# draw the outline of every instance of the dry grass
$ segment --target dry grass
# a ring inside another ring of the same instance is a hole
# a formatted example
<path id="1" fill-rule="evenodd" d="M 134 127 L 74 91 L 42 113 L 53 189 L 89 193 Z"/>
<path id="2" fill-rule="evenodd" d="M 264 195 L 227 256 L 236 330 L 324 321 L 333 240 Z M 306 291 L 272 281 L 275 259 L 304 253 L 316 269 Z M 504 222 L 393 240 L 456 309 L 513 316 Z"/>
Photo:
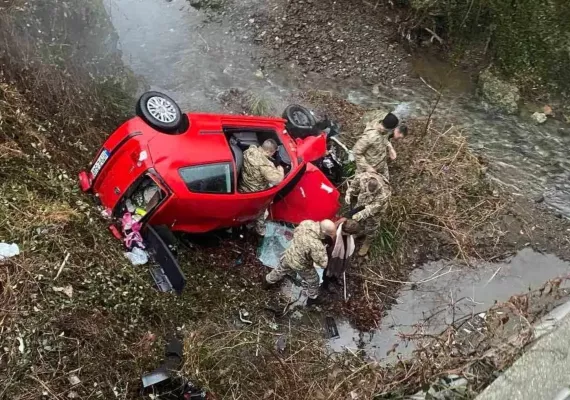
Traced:
<path id="1" fill-rule="evenodd" d="M 320 332 L 302 328 L 273 324 L 274 330 L 266 321 L 250 327 L 238 330 L 227 326 L 211 323 L 188 332 L 185 341 L 186 362 L 184 366 L 185 373 L 190 374 L 207 387 L 214 389 L 223 399 L 237 399 L 243 396 L 258 399 L 345 399 L 352 393 L 367 398 L 372 398 L 376 388 L 377 377 L 375 377 L 376 363 L 363 361 L 357 354 L 333 355 L 328 352 Z M 367 385 L 360 385 L 365 381 Z"/>
<path id="2" fill-rule="evenodd" d="M 545 305 L 561 304 L 568 296 L 568 291 L 560 289 L 561 280 L 548 282 L 541 290 L 512 298 L 507 302 L 496 305 L 486 313 L 484 318 L 477 316 L 462 318 L 440 335 L 413 334 L 406 337 L 417 345 L 414 358 L 385 367 L 366 359 L 361 352 L 332 355 L 326 351 L 321 332 L 299 327 L 289 321 L 278 321 L 279 324 L 262 319 L 258 323 L 236 329 L 235 325 L 212 322 L 203 325 L 190 327 L 185 334 L 185 351 L 187 355 L 183 370 L 224 399 L 237 399 L 245 396 L 258 399 L 323 399 L 372 398 L 401 399 L 430 387 L 439 390 L 449 389 L 446 379 L 450 376 L 465 377 L 467 383 L 455 389 L 456 398 L 472 398 L 493 380 L 497 371 L 502 371 L 514 362 L 523 350 L 533 339 L 532 324 L 545 314 Z"/>

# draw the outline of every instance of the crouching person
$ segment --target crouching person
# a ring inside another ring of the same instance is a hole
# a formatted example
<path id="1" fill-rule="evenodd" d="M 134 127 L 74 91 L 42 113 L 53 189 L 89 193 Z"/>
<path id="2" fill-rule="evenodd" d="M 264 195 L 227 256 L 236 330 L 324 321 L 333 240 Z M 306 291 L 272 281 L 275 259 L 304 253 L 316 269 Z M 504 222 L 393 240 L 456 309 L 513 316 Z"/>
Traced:
<path id="1" fill-rule="evenodd" d="M 346 195 L 345 202 L 350 205 L 353 196 L 357 198 L 356 209 L 360 210 L 351 217 L 363 226 L 366 237 L 358 254 L 363 257 L 367 254 L 379 227 L 381 214 L 386 211 L 391 192 L 390 187 L 385 177 L 379 174 L 372 172 L 365 172 L 356 175 L 351 183 Z"/>
<path id="2" fill-rule="evenodd" d="M 263 285 L 266 289 L 279 282 L 288 274 L 294 276 L 298 273 L 306 283 L 308 296 L 307 307 L 317 303 L 320 282 L 319 277 L 314 266 L 315 264 L 324 268 L 328 263 L 327 251 L 323 241 L 326 237 L 334 237 L 336 230 L 335 224 L 329 220 L 324 220 L 320 222 L 308 220 L 302 222 L 294 231 L 291 244 L 285 251 L 278 267 L 270 272 L 266 277 Z"/>

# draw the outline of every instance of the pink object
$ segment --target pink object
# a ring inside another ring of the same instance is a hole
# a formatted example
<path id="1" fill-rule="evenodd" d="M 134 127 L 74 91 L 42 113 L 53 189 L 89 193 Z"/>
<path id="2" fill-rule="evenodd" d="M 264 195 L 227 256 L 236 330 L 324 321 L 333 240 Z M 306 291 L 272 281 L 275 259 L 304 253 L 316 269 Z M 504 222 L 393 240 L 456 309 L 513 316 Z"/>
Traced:
<path id="1" fill-rule="evenodd" d="M 122 218 L 122 228 L 124 236 L 125 236 L 124 240 L 125 246 L 129 249 L 136 245 L 136 246 L 144 249 L 145 247 L 143 241 L 142 235 L 140 234 L 140 230 L 143 225 L 139 222 L 135 221 L 130 213 L 125 213 Z"/>

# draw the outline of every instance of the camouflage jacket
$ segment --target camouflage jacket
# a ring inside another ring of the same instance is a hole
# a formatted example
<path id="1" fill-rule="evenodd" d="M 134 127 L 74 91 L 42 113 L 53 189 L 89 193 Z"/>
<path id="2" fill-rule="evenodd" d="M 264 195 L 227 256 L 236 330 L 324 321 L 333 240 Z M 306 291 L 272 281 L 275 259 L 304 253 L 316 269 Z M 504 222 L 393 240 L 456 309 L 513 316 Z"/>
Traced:
<path id="1" fill-rule="evenodd" d="M 283 257 L 283 262 L 288 266 L 294 270 L 304 270 L 313 268 L 313 263 L 324 268 L 328 263 L 328 259 L 325 246 L 321 239 L 320 223 L 308 220 L 302 222 L 294 231 L 292 242 L 290 246 L 285 251 Z"/>
<path id="2" fill-rule="evenodd" d="M 349 189 L 351 195 L 357 196 L 357 202 L 356 207 L 364 207 L 364 209 L 353 216 L 353 219 L 357 221 L 362 221 L 368 218 L 373 217 L 385 211 L 387 207 L 389 199 L 391 195 L 391 190 L 387 181 L 384 177 L 378 174 L 366 172 L 364 173 L 357 174 L 351 183 Z M 371 179 L 375 179 L 379 182 L 379 186 L 375 192 L 370 192 L 368 188 L 368 184 Z"/>
<path id="3" fill-rule="evenodd" d="M 367 172 L 370 168 L 377 172 L 388 178 L 388 170 L 387 161 L 390 144 L 388 136 L 386 133 L 380 132 L 373 128 L 372 123 L 367 125 L 362 136 L 356 143 L 353 148 L 353 152 L 356 163 L 357 172 Z"/>
<path id="4" fill-rule="evenodd" d="M 250 146 L 244 153 L 244 159 L 243 166 L 239 188 L 240 192 L 245 193 L 256 192 L 264 190 L 279 183 L 283 180 L 284 176 L 283 172 L 276 167 L 274 165 L 265 154 L 261 148 L 256 146 Z"/>

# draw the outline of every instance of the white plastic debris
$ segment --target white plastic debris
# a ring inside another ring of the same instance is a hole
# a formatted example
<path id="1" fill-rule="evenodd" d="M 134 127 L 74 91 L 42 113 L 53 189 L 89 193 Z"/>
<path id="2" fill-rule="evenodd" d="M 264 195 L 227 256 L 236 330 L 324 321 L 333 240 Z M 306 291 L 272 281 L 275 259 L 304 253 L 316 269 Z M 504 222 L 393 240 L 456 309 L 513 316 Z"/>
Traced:
<path id="1" fill-rule="evenodd" d="M 19 341 L 19 345 L 18 348 L 21 354 L 24 354 L 25 350 L 24 342 L 22 338 L 20 337 L 18 337 L 17 340 Z"/>
<path id="2" fill-rule="evenodd" d="M 81 381 L 76 375 L 72 375 L 68 377 L 70 384 L 73 386 L 77 385 L 81 383 Z"/>
<path id="3" fill-rule="evenodd" d="M 124 253 L 125 255 L 134 266 L 138 266 L 145 265 L 148 261 L 148 254 L 143 250 L 137 247 L 135 247 L 129 252 Z"/>
<path id="4" fill-rule="evenodd" d="M 64 287 L 52 287 L 52 290 L 56 292 L 60 292 L 63 293 L 70 298 L 74 297 L 73 296 L 73 287 L 70 285 L 68 285 Z"/>
<path id="5" fill-rule="evenodd" d="M 18 245 L 13 243 L 11 244 L 6 243 L 1 241 L 0 246 L 0 261 L 6 259 L 19 255 L 20 253 Z"/>

